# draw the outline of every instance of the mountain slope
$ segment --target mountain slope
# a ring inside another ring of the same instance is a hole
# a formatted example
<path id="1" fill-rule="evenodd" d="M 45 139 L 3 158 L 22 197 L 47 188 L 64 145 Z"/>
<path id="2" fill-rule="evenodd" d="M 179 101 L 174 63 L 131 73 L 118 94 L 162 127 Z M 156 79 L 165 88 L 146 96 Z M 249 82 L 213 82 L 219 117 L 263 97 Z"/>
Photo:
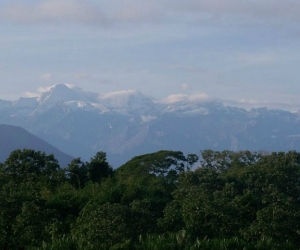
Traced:
<path id="1" fill-rule="evenodd" d="M 17 149 L 31 149 L 41 151 L 47 154 L 54 154 L 55 157 L 59 162 L 62 167 L 65 167 L 74 158 L 60 151 L 48 143 L 41 139 L 31 134 L 24 129 L 19 127 L 8 125 L 0 125 L 0 162 L 4 162 L 7 158 L 11 152 Z"/>

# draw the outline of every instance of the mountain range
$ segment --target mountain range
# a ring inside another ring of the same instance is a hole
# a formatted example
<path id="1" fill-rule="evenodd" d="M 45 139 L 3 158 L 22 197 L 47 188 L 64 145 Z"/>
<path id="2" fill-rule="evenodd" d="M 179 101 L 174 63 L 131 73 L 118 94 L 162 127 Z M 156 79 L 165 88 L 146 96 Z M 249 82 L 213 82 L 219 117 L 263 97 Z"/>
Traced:
<path id="1" fill-rule="evenodd" d="M 15 101 L 0 100 L 0 123 L 19 126 L 46 141 L 69 155 L 88 160 L 98 151 L 103 151 L 107 153 L 109 162 L 115 167 L 117 167 L 134 156 L 163 149 L 174 150 L 180 150 L 186 153 L 198 153 L 203 149 L 224 150 L 279 151 L 300 150 L 300 113 L 281 110 L 273 110 L 265 108 L 245 109 L 237 107 L 226 106 L 219 102 L 184 98 L 178 96 L 160 101 L 154 99 L 138 91 L 128 90 L 104 94 L 89 93 L 77 88 L 71 88 L 63 84 L 59 84 L 52 87 L 46 92 L 37 97 L 29 98 L 21 98 Z"/>

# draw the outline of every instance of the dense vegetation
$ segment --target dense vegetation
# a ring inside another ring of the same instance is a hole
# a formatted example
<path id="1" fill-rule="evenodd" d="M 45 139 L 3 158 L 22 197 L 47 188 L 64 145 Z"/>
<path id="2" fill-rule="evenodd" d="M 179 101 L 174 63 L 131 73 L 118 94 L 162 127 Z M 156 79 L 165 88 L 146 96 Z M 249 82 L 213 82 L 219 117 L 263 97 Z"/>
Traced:
<path id="1" fill-rule="evenodd" d="M 180 151 L 162 151 L 136 157 L 114 171 L 106 160 L 106 154 L 100 151 L 88 162 L 82 162 L 79 158 L 75 159 L 65 168 L 60 168 L 54 156 L 37 151 L 25 149 L 12 152 L 8 159 L 0 165 L 0 249 L 180 249 L 298 249 L 300 242 L 300 154 L 294 151 L 265 154 L 246 151 L 238 152 L 225 151 L 219 152 L 208 150 L 202 151 L 200 159 L 194 153 L 186 156 Z"/>

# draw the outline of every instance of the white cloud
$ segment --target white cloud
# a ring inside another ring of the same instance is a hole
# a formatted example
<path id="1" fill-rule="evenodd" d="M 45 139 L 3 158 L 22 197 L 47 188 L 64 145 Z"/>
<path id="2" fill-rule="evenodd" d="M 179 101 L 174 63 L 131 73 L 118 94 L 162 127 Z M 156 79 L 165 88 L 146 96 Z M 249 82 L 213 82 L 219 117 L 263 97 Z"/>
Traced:
<path id="1" fill-rule="evenodd" d="M 246 99 L 242 99 L 238 100 L 224 100 L 221 102 L 225 105 L 231 106 L 235 106 L 248 109 L 255 108 L 265 107 L 271 109 L 277 109 L 292 110 L 296 110 L 300 109 L 297 107 L 299 107 L 298 103 L 293 102 L 295 103 L 284 101 L 276 101 L 264 100 Z"/>
<path id="2" fill-rule="evenodd" d="M 195 95 L 176 94 L 170 95 L 156 102 L 166 104 L 172 104 L 180 102 L 187 103 L 199 103 L 214 102 L 218 102 L 223 104 L 227 106 L 239 107 L 247 109 L 265 107 L 271 109 L 297 110 L 299 110 L 299 99 L 298 95 L 294 95 L 289 96 L 291 101 L 277 100 L 279 99 L 274 97 L 274 100 L 246 99 L 247 98 L 239 99 L 224 99 L 215 97 L 211 97 L 204 93 L 193 94 Z"/>
<path id="3" fill-rule="evenodd" d="M 39 97 L 44 93 L 50 91 L 52 87 L 53 89 L 54 85 L 51 86 L 43 87 L 42 86 L 37 88 L 36 92 L 33 92 L 27 91 L 23 93 L 23 96 L 28 97 Z"/>
<path id="4" fill-rule="evenodd" d="M 28 98 L 35 97 L 40 98 L 43 93 L 50 91 L 50 89 L 54 87 L 54 85 L 52 86 L 42 87 L 38 87 L 37 90 L 37 92 L 33 92 L 27 91 L 23 93 L 24 98 L 25 97 L 30 97 Z"/>
<path id="5" fill-rule="evenodd" d="M 39 93 L 29 92 L 24 92 L 23 95 L 25 97 L 31 98 L 34 97 L 38 97 L 40 94 Z"/>
<path id="6" fill-rule="evenodd" d="M 120 91 L 112 92 L 101 95 L 101 99 L 107 99 L 121 97 L 127 96 L 126 97 L 134 95 L 137 95 L 139 92 L 136 90 L 122 90 Z"/>
<path id="7" fill-rule="evenodd" d="M 72 88 L 70 89 L 75 88 L 76 88 L 73 84 L 69 83 L 64 84 L 69 88 Z"/>
<path id="8" fill-rule="evenodd" d="M 37 88 L 38 93 L 44 93 L 49 91 L 54 87 L 56 86 L 54 85 L 49 86 L 43 87 L 41 86 Z M 65 85 L 69 88 L 76 88 L 73 84 L 67 83 L 65 84 L 63 85 Z"/>
<path id="9" fill-rule="evenodd" d="M 52 87 L 53 89 L 54 85 L 51 86 L 43 87 L 38 87 L 37 89 L 38 93 L 42 93 L 50 91 Z"/>
<path id="10" fill-rule="evenodd" d="M 181 89 L 186 90 L 188 88 L 188 84 L 186 83 L 182 83 L 184 84 L 181 84 L 180 88 L 181 86 Z"/>
<path id="11" fill-rule="evenodd" d="M 158 101 L 160 103 L 170 104 L 178 102 L 193 102 L 197 103 L 204 102 L 212 101 L 213 99 L 208 96 L 207 94 L 203 93 L 198 93 L 200 94 L 188 95 L 180 94 L 176 94 L 170 95 L 165 98 Z"/>
<path id="12" fill-rule="evenodd" d="M 77 93 L 81 96 L 87 98 L 87 99 L 97 101 L 98 97 L 98 95 L 97 93 L 85 91 L 81 89 L 81 88 L 69 83 L 67 83 L 63 85 L 65 85 Z M 48 92 L 54 87 L 56 86 L 54 85 L 50 85 L 52 86 L 39 86 L 35 92 L 30 92 L 28 91 L 23 93 L 23 96 L 26 97 L 36 97 L 40 98 L 41 97 L 43 93 Z"/>
<path id="13" fill-rule="evenodd" d="M 52 79 L 52 75 L 50 73 L 46 73 L 42 75 L 41 74 L 41 78 L 47 81 L 50 81 Z"/>

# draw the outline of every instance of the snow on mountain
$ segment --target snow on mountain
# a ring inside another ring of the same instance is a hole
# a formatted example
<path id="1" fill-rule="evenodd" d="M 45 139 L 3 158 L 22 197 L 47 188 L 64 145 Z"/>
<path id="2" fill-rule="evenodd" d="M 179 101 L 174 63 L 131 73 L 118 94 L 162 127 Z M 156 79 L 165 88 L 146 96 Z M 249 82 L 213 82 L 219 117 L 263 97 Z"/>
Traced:
<path id="1" fill-rule="evenodd" d="M 204 95 L 193 95 L 190 97 L 186 95 L 172 95 L 162 100 L 158 101 L 136 90 L 125 90 L 98 95 L 94 93 L 89 93 L 77 88 L 71 88 L 64 84 L 59 84 L 54 86 L 53 86 L 37 98 L 21 98 L 13 103 L 13 108 L 20 110 L 16 113 L 33 114 L 39 114 L 43 113 L 50 108 L 54 106 L 63 104 L 68 106 L 73 111 L 77 110 L 82 111 L 96 111 L 99 113 L 116 113 L 124 115 L 139 116 L 142 122 L 156 120 L 152 118 L 164 113 L 170 113 L 182 116 L 209 115 L 211 108 L 224 110 L 226 108 L 220 103 L 213 102 Z M 9 106 L 10 103 L 4 103 L 6 104 L 1 106 Z"/>
<path id="2" fill-rule="evenodd" d="M 102 113 L 109 112 L 109 111 L 105 106 L 100 103 L 88 102 L 73 100 L 75 101 L 71 101 L 65 102 L 63 103 L 68 106 L 74 111 L 78 110 L 83 111 L 97 111 L 100 113 Z"/>
<path id="3" fill-rule="evenodd" d="M 32 115 L 43 114 L 49 109 L 57 105 L 61 107 L 65 106 L 64 111 L 68 106 L 71 111 L 94 111 L 100 114 L 109 113 L 140 117 L 140 122 L 150 122 L 155 121 L 158 116 L 165 114 L 170 114 L 180 116 L 189 116 L 208 115 L 212 113 L 221 115 L 228 114 L 246 114 L 251 119 L 269 112 L 267 108 L 252 109 L 248 111 L 242 108 L 226 106 L 209 98 L 204 94 L 197 94 L 189 96 L 180 94 L 178 95 L 171 95 L 161 100 L 156 100 L 136 90 L 125 90 L 103 94 L 89 93 L 75 87 L 69 87 L 64 84 L 59 84 L 49 88 L 46 92 L 42 93 L 39 97 L 27 98 L 21 98 L 15 102 L 0 100 L 0 111 L 9 110 L 12 116 L 19 115 Z M 277 115 L 283 115 L 281 113 Z"/>
<path id="4" fill-rule="evenodd" d="M 205 115 L 209 114 L 209 110 L 205 107 L 204 107 L 200 104 L 191 103 L 183 102 L 178 102 L 170 105 L 168 105 L 164 108 L 164 112 L 166 113 L 170 113 L 184 115 Z"/>
<path id="5" fill-rule="evenodd" d="M 138 91 L 134 90 L 125 90 L 123 91 L 113 92 L 102 95 L 99 98 L 100 103 L 101 103 L 111 111 L 124 114 L 140 114 L 145 115 L 150 114 L 156 111 L 156 106 L 151 98 L 145 95 Z"/>
<path id="6" fill-rule="evenodd" d="M 57 102 L 62 102 L 78 100 L 80 101 L 82 98 L 74 91 L 70 88 L 68 87 L 64 84 L 59 84 L 50 88 L 50 90 L 46 92 L 42 93 L 42 94 L 39 99 L 39 103 L 45 105 L 45 104 L 49 105 L 53 104 Z"/>
<path id="7" fill-rule="evenodd" d="M 168 96 L 160 100 L 156 101 L 161 107 L 164 113 L 168 113 L 175 114 L 182 116 L 208 115 L 212 111 L 220 110 L 225 111 L 226 107 L 221 103 L 214 99 L 208 97 L 206 94 L 201 94 L 188 95 L 180 94 L 176 94 Z"/>
<path id="8" fill-rule="evenodd" d="M 0 100 L 0 122 L 13 125 L 21 126 L 36 135 L 71 155 L 77 156 L 87 160 L 100 150 L 108 153 L 109 160 L 115 167 L 136 155 L 163 149 L 180 150 L 190 153 L 209 148 L 216 150 L 245 150 L 300 150 L 300 113 L 260 108 L 248 110 L 236 107 L 226 106 L 201 94 L 189 96 L 185 95 L 173 95 L 161 100 L 155 100 L 135 90 L 126 90 L 104 94 L 88 93 L 82 90 L 60 84 L 52 87 L 45 92 L 38 98 L 21 98 L 14 102 Z"/>
<path id="9" fill-rule="evenodd" d="M 60 103 L 63 103 L 67 105 L 73 110 L 82 110 L 89 111 L 96 110 L 101 113 L 105 113 L 110 112 L 118 113 L 126 115 L 131 114 L 148 115 L 156 111 L 156 106 L 151 98 L 145 95 L 138 91 L 134 90 L 129 90 L 114 92 L 109 93 L 100 95 L 85 92 L 79 89 L 74 89 L 67 86 L 63 84 L 59 84 L 52 87 L 47 91 L 41 94 L 42 95 L 38 98 L 39 106 L 39 112 L 42 112 L 51 107 Z"/>

